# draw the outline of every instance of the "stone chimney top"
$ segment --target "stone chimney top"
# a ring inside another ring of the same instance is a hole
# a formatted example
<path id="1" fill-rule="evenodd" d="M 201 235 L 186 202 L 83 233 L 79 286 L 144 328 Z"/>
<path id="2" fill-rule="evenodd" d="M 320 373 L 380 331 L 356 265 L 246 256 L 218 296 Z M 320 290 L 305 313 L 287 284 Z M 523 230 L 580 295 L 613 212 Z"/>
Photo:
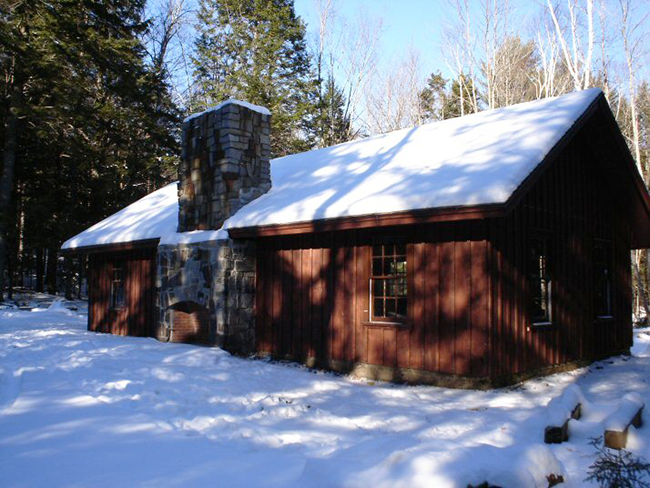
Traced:
<path id="1" fill-rule="evenodd" d="M 198 230 L 219 229 L 225 221 L 243 206 L 268 191 L 271 187 L 270 170 L 270 112 L 265 108 L 237 100 L 229 100 L 203 112 L 192 115 L 184 120 L 182 131 L 182 150 L 179 171 L 179 232 Z"/>

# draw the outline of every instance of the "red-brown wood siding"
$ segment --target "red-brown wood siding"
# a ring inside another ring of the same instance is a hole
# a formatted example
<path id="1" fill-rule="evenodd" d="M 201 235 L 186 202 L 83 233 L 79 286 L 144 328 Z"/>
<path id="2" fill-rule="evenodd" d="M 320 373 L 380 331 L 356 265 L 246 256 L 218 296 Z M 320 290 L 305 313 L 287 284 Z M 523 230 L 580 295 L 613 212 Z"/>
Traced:
<path id="1" fill-rule="evenodd" d="M 630 348 L 631 340 L 630 264 L 629 260 L 630 230 L 606 184 L 594 164 L 584 134 L 578 134 L 507 217 L 371 229 L 356 229 L 258 238 L 258 292 L 256 300 L 256 329 L 259 351 L 302 361 L 360 363 L 449 373 L 472 377 L 504 377 L 570 361 L 593 358 Z M 369 281 L 371 248 L 374 240 L 388 236 L 406 240 L 408 269 L 408 320 L 402 325 L 385 325 L 369 322 Z M 526 260 L 529 239 L 534 232 L 546 232 L 550 238 L 549 268 L 553 284 L 553 325 L 535 328 L 530 321 Z M 595 239 L 606 239 L 613 243 L 615 276 L 612 319 L 597 320 L 594 315 L 592 258 Z"/>
<path id="2" fill-rule="evenodd" d="M 304 236 L 263 239 L 259 241 L 258 285 L 261 291 L 257 296 L 257 330 L 259 350 L 280 356 L 303 360 L 310 358 L 348 362 L 357 362 L 417 369 L 440 370 L 458 374 L 485 376 L 487 366 L 488 314 L 486 290 L 488 281 L 486 271 L 488 244 L 485 238 L 485 225 L 481 223 L 473 229 L 466 223 L 446 224 L 448 242 L 430 242 L 439 235 L 426 229 L 417 235 L 416 241 L 407 245 L 409 303 L 407 323 L 397 327 L 368 322 L 369 259 L 373 237 L 386 235 L 364 230 Z M 404 229 L 393 229 L 397 237 Z M 455 241 L 455 236 L 462 236 L 465 240 Z M 273 315 L 277 320 L 268 320 Z"/>
<path id="3" fill-rule="evenodd" d="M 88 326 L 89 330 L 120 335 L 145 336 L 153 336 L 155 327 L 155 248 L 150 249 L 136 249 L 117 252 L 95 253 L 89 254 L 89 311 Z M 124 275 L 125 307 L 121 309 L 111 309 L 110 303 L 111 285 L 113 266 L 117 262 L 124 263 Z"/>

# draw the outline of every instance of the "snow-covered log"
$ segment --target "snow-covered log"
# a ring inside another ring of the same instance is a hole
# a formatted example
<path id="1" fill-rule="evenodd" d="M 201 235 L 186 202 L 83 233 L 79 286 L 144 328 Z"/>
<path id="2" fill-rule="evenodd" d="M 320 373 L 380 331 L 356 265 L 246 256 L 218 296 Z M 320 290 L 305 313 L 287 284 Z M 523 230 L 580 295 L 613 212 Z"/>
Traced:
<path id="1" fill-rule="evenodd" d="M 605 446 L 614 449 L 621 449 L 626 447 L 629 427 L 632 425 L 637 428 L 642 427 L 642 412 L 645 405 L 643 401 L 639 395 L 635 393 L 628 393 L 622 399 L 618 409 L 611 414 L 606 420 L 604 437 L 605 441 Z"/>
<path id="2" fill-rule="evenodd" d="M 544 432 L 544 443 L 561 443 L 569 439 L 568 424 L 571 419 L 579 419 L 581 416 L 582 405 L 584 402 L 584 397 L 579 387 L 575 385 L 571 385 L 560 395 L 552 399 L 547 405 L 547 425 Z"/>

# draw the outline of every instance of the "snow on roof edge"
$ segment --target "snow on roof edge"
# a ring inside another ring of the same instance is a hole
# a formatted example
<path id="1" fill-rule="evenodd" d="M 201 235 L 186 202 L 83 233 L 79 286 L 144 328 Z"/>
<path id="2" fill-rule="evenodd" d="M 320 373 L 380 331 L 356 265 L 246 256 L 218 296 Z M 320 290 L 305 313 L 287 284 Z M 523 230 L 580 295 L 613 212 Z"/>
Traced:
<path id="1" fill-rule="evenodd" d="M 214 111 L 216 111 L 228 105 L 233 104 L 241 106 L 265 115 L 271 115 L 271 112 L 265 107 L 252 104 L 251 103 L 235 99 L 229 99 L 205 110 L 191 115 L 187 117 L 183 120 L 183 123 L 187 122 L 192 119 Z"/>
<path id="2" fill-rule="evenodd" d="M 193 243 L 228 238 L 228 230 L 246 227 L 256 227 L 289 223 L 311 222 L 315 220 L 325 220 L 338 217 L 349 216 L 357 217 L 390 213 L 377 208 L 375 212 L 349 213 L 344 213 L 340 215 L 317 215 L 313 213 L 307 218 L 295 218 L 304 216 L 298 213 L 285 222 L 283 218 L 279 218 L 274 222 L 275 218 L 271 218 L 269 222 L 257 221 L 244 217 L 242 222 L 242 215 L 234 215 L 224 223 L 221 229 L 188 233 L 177 233 L 177 208 L 178 202 L 176 192 L 170 193 L 164 201 L 158 200 L 155 205 L 158 210 L 169 209 L 165 213 L 166 225 L 160 225 L 152 221 L 158 220 L 162 223 L 163 213 L 158 211 L 156 215 L 150 212 L 155 210 L 149 204 L 144 222 L 152 224 L 148 232 L 143 232 L 138 224 L 131 220 L 126 229 L 119 217 L 123 212 L 134 214 L 137 204 L 145 203 L 152 194 L 120 211 L 68 240 L 63 244 L 62 249 L 67 250 L 76 249 L 138 241 L 143 239 L 160 238 L 160 245 L 171 244 Z M 533 159 L 536 160 L 526 170 L 517 178 L 519 184 L 507 190 L 510 197 L 548 155 L 561 139 L 577 125 L 602 94 L 602 90 L 598 89 L 583 90 L 582 95 L 577 92 L 568 95 L 574 98 L 580 96 L 583 100 L 582 107 L 578 108 L 581 104 L 573 102 L 573 115 L 570 111 L 564 115 L 565 119 L 564 126 L 556 134 L 555 143 L 546 147 L 544 152 L 538 152 Z M 409 128 L 337 145 L 329 148 L 297 154 L 275 159 L 274 163 L 283 160 L 335 149 L 339 147 L 344 150 L 355 142 L 364 144 L 386 138 L 390 139 L 391 134 L 403 133 L 407 134 L 419 128 Z M 480 200 L 466 204 L 481 205 L 503 202 L 496 194 L 489 194 L 490 201 Z M 187 119 L 218 109 L 228 103 L 235 103 L 244 106 L 251 105 L 237 100 L 229 100 L 217 106 L 192 116 Z M 461 207 L 466 205 L 460 204 L 445 205 L 442 201 L 437 205 L 429 205 L 425 207 L 409 206 L 411 210 L 426 208 Z M 97 232 L 95 228 L 112 220 L 107 232 Z M 518 105 L 518 110 L 544 101 L 542 100 Z M 483 118 L 491 112 L 496 113 L 504 109 L 496 109 L 473 115 L 478 116 L 482 114 Z M 563 98 L 568 102 L 568 96 L 548 98 L 548 102 Z M 260 198 L 257 204 L 263 204 L 262 200 L 269 197 L 268 193 Z M 463 118 L 466 124 L 470 121 L 472 115 Z M 142 223 L 142 216 L 130 215 L 137 218 Z M 240 213 L 246 214 L 246 209 L 240 209 Z M 252 201 L 246 208 L 257 203 Z M 391 211 L 399 211 L 404 209 L 395 208 Z M 275 172 L 272 168 L 272 173 L 275 180 Z M 264 107 L 256 107 L 267 111 Z M 434 126 L 441 122 L 430 124 Z M 280 187 L 284 186 L 280 180 Z M 408 204 L 413 205 L 413 201 Z"/>
<path id="3" fill-rule="evenodd" d="M 178 207 L 177 182 L 173 182 L 143 197 L 68 239 L 61 246 L 61 250 L 71 250 L 106 245 L 106 246 L 153 239 L 158 239 L 165 235 L 175 232 L 178 224 Z"/>

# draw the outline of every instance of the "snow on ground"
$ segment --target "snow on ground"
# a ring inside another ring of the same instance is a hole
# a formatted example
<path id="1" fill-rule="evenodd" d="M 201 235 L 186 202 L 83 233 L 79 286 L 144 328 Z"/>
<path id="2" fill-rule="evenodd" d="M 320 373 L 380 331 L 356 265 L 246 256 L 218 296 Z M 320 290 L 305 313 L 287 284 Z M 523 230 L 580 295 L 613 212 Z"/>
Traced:
<path id="1" fill-rule="evenodd" d="M 576 371 L 533 380 L 514 388 L 486 392 L 403 386 L 372 382 L 310 370 L 295 365 L 236 358 L 219 349 L 157 342 L 153 339 L 109 336 L 85 331 L 86 316 L 55 304 L 49 309 L 0 311 L 0 483 L 4 486 L 289 486 L 459 486 L 490 480 L 503 486 L 532 486 L 551 469 L 566 476 L 568 486 L 581 486 L 594 452 L 588 438 L 602 434 L 604 422 L 625 393 L 635 392 L 650 404 L 650 329 L 635 331 L 634 357 L 617 357 Z M 571 441 L 560 445 L 547 446 L 542 443 L 547 402 L 575 383 L 586 397 L 583 419 L 570 422 Z M 647 426 L 631 434 L 630 450 L 650 459 Z"/>

